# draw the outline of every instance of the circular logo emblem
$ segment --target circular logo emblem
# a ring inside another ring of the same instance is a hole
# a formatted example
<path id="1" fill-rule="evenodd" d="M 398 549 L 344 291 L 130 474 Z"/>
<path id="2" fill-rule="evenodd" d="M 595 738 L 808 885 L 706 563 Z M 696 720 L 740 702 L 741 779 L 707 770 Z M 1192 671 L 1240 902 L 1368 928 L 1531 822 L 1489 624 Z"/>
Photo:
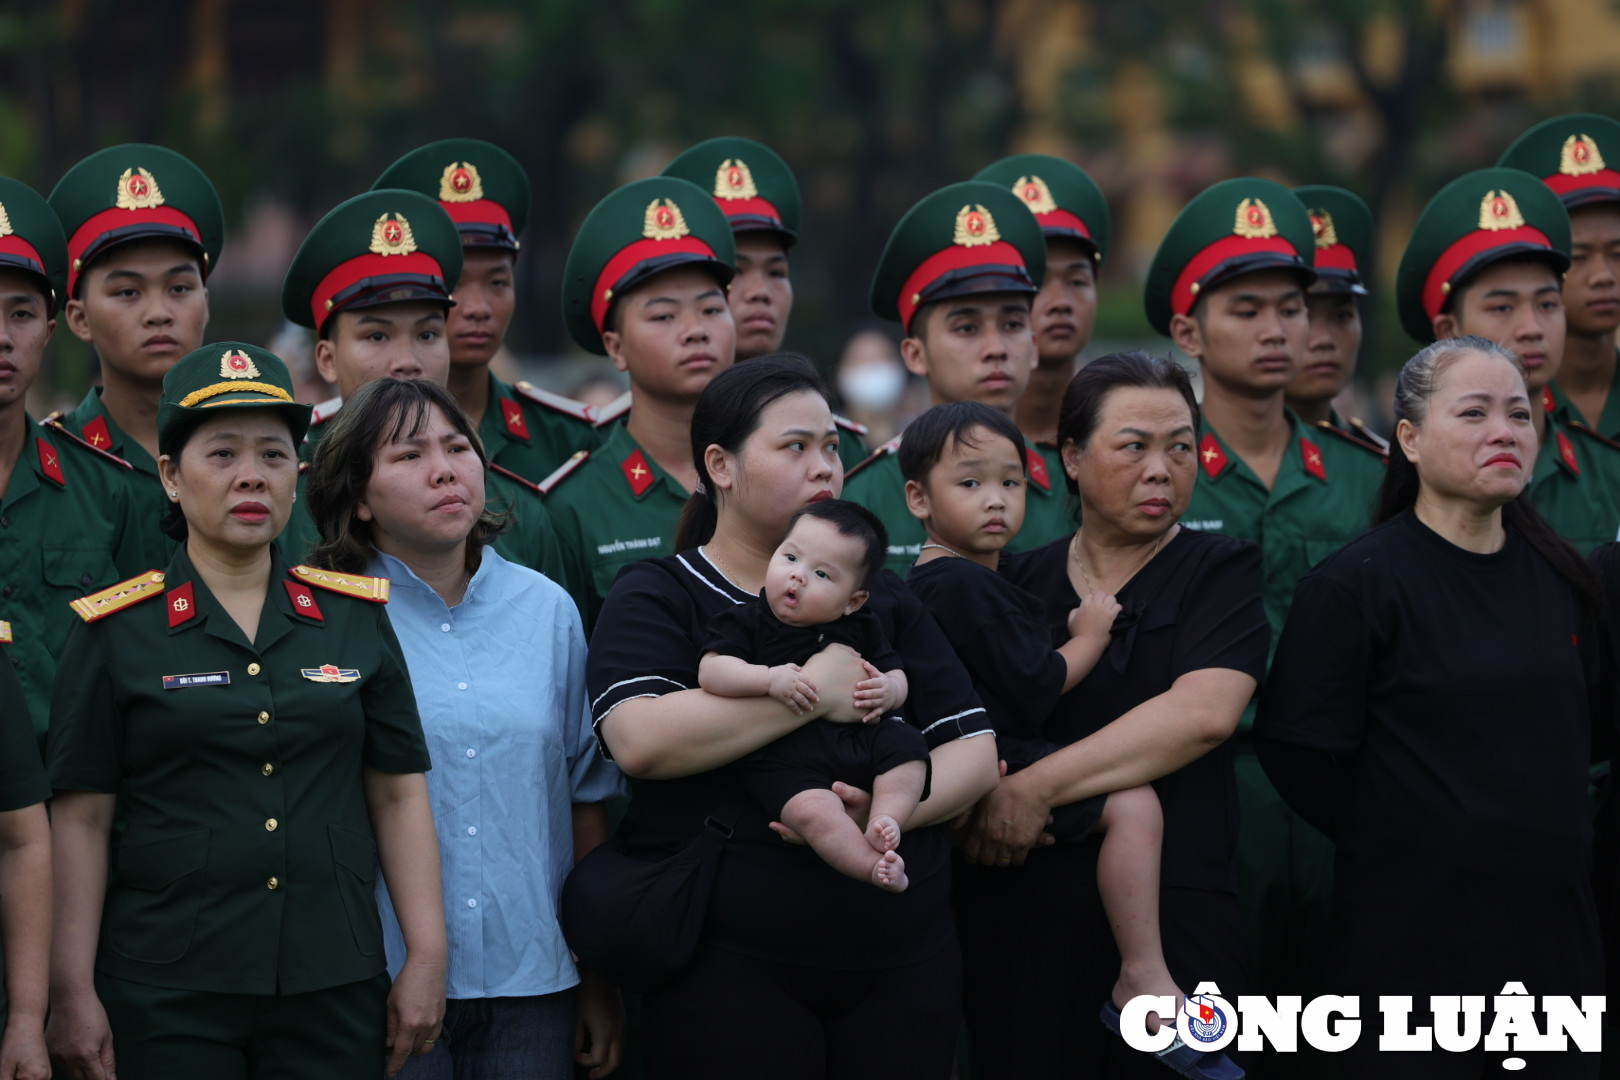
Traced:
<path id="1" fill-rule="evenodd" d="M 661 206 L 657 209 L 655 217 L 657 225 L 661 228 L 666 229 L 672 228 L 674 224 L 674 218 L 673 211 L 667 206 Z"/>
<path id="2" fill-rule="evenodd" d="M 1204 1052 L 1220 1051 L 1236 1037 L 1235 1013 L 1231 1005 L 1222 998 L 1208 994 L 1196 993 L 1186 998 L 1177 1020 L 1177 1031 L 1185 1043 Z"/>
<path id="3" fill-rule="evenodd" d="M 144 178 L 137 174 L 132 176 L 128 182 L 128 190 L 131 196 L 138 199 L 143 198 L 149 193 L 149 188 Z"/>
<path id="4" fill-rule="evenodd" d="M 740 189 L 744 184 L 743 174 L 738 166 L 734 165 L 727 170 L 727 181 L 730 187 L 734 189 Z"/>
<path id="5" fill-rule="evenodd" d="M 465 167 L 458 167 L 452 177 L 452 185 L 457 192 L 464 193 L 470 190 L 472 186 L 472 178 Z"/>
<path id="6" fill-rule="evenodd" d="M 1502 197 L 1498 196 L 1491 201 L 1491 212 L 1494 217 L 1500 218 L 1504 218 L 1508 216 L 1508 207 L 1506 201 Z"/>
<path id="7" fill-rule="evenodd" d="M 985 224 L 983 216 L 976 211 L 968 213 L 964 223 L 966 230 L 971 236 L 979 237 L 985 233 Z"/>
<path id="8" fill-rule="evenodd" d="M 399 246 L 403 239 L 403 229 L 397 221 L 391 221 L 385 224 L 383 232 L 385 242 L 390 246 Z"/>
<path id="9" fill-rule="evenodd" d="M 1024 200 L 1029 203 L 1037 203 L 1042 197 L 1042 193 L 1039 187 L 1032 183 L 1025 186 L 1022 193 Z"/>

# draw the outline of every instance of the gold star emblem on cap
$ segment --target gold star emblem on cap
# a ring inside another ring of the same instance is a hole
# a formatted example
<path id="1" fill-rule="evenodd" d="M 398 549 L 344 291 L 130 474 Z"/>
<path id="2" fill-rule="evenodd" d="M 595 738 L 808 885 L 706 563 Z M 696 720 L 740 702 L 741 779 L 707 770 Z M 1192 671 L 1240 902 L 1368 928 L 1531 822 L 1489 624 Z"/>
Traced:
<path id="1" fill-rule="evenodd" d="M 1012 189 L 1029 207 L 1032 212 L 1038 214 L 1055 212 L 1058 207 L 1046 182 L 1038 176 L 1019 177 Z"/>
<path id="2" fill-rule="evenodd" d="M 1328 211 L 1321 209 L 1310 209 L 1309 214 L 1312 224 L 1315 246 L 1319 249 L 1328 248 L 1334 246 L 1338 243 L 1335 224 L 1331 215 Z"/>
<path id="3" fill-rule="evenodd" d="M 690 231 L 678 206 L 672 199 L 666 197 L 650 201 L 644 216 L 643 235 L 649 239 L 660 240 L 676 239 L 688 235 Z"/>
<path id="4" fill-rule="evenodd" d="M 221 378 L 235 380 L 257 379 L 262 374 L 249 355 L 240 350 L 228 350 L 221 355 L 219 374 Z"/>
<path id="5" fill-rule="evenodd" d="M 758 191 L 750 170 L 742 158 L 723 160 L 717 169 L 713 196 L 718 199 L 735 200 L 758 198 Z"/>
<path id="6" fill-rule="evenodd" d="M 375 221 L 369 251 L 382 256 L 411 254 L 417 250 L 410 224 L 403 214 L 392 214 L 384 213 Z"/>
<path id="7" fill-rule="evenodd" d="M 1264 239 L 1276 236 L 1278 231 L 1270 210 L 1263 201 L 1257 198 L 1244 198 L 1237 206 L 1233 230 L 1234 235 L 1249 239 Z"/>
<path id="8" fill-rule="evenodd" d="M 475 165 L 468 162 L 452 162 L 445 167 L 441 177 L 438 197 L 440 201 L 456 203 L 477 201 L 484 198 L 481 179 Z"/>
<path id="9" fill-rule="evenodd" d="M 0 237 L 11 235 L 14 231 L 3 203 L 0 203 Z"/>
<path id="10" fill-rule="evenodd" d="M 1575 176 L 1592 174 L 1604 170 L 1606 166 L 1602 156 L 1594 140 L 1584 134 L 1571 134 L 1562 146 L 1559 172 L 1564 175 Z"/>
<path id="11" fill-rule="evenodd" d="M 953 242 L 958 245 L 968 247 L 985 246 L 998 242 L 1001 238 L 993 217 L 983 205 L 972 204 L 963 206 L 956 216 L 953 237 Z"/>
<path id="12" fill-rule="evenodd" d="M 1511 193 L 1505 190 L 1491 190 L 1486 193 L 1481 201 L 1478 225 L 1479 230 L 1497 231 L 1525 227 L 1525 221 L 1519 208 Z"/>
<path id="13" fill-rule="evenodd" d="M 128 210 L 148 209 L 164 204 L 165 200 L 152 173 L 143 167 L 135 167 L 123 171 L 118 180 L 115 204 L 117 208 Z"/>

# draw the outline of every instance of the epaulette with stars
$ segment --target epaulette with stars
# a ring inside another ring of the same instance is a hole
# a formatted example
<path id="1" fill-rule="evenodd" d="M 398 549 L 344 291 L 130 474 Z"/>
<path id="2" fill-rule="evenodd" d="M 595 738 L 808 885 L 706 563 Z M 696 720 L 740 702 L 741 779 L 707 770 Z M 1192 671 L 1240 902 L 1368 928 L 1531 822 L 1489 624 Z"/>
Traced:
<path id="1" fill-rule="evenodd" d="M 296 565 L 289 568 L 289 573 L 308 585 L 341 594 L 378 603 L 388 603 L 391 582 L 388 578 L 335 572 L 304 565 Z"/>
<path id="2" fill-rule="evenodd" d="M 564 479 L 576 471 L 590 456 L 590 450 L 578 450 L 567 461 L 542 480 L 537 487 L 541 495 L 547 495 Z"/>
<path id="3" fill-rule="evenodd" d="M 594 423 L 596 419 L 592 409 L 586 404 L 571 398 L 535 387 L 527 381 L 520 381 L 512 385 L 514 391 L 527 399 L 552 410 L 579 420 Z"/>
<path id="4" fill-rule="evenodd" d="M 1322 431 L 1328 432 L 1353 445 L 1360 449 L 1378 455 L 1387 465 L 1388 457 L 1387 444 L 1381 446 L 1358 435 L 1347 431 L 1334 425 L 1327 421 L 1318 421 L 1317 428 Z"/>
<path id="5" fill-rule="evenodd" d="M 845 482 L 880 459 L 897 451 L 901 444 L 902 436 L 898 435 L 879 447 L 865 459 L 849 469 L 845 475 Z"/>
<path id="6" fill-rule="evenodd" d="M 40 426 L 62 436 L 71 443 L 75 444 L 109 462 L 124 469 L 133 471 L 133 465 L 123 458 L 107 450 L 100 448 L 69 429 L 62 421 L 63 413 L 53 412 L 38 422 Z"/>
<path id="7" fill-rule="evenodd" d="M 84 597 L 73 600 L 70 605 L 75 613 L 86 623 L 91 623 L 162 593 L 165 576 L 163 571 L 151 570 Z"/>

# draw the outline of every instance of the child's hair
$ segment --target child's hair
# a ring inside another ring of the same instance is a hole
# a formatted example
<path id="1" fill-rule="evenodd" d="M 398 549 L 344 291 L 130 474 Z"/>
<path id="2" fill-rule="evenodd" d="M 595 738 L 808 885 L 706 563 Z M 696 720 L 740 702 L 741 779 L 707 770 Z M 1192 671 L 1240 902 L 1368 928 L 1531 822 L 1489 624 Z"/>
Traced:
<path id="1" fill-rule="evenodd" d="M 933 406 L 910 423 L 905 429 L 898 454 L 899 468 L 904 479 L 921 483 L 943 455 L 947 446 L 974 445 L 969 438 L 975 429 L 982 428 L 1011 442 L 1018 454 L 1020 462 L 1026 462 L 1023 436 L 1012 420 L 1000 411 L 979 402 L 955 402 Z"/>
<path id="2" fill-rule="evenodd" d="M 811 503 L 796 511 L 790 520 L 789 533 L 801 518 L 812 517 L 827 521 L 834 526 L 838 534 L 862 541 L 866 550 L 862 561 L 859 588 L 868 589 L 873 581 L 882 571 L 888 547 L 887 531 L 879 519 L 864 506 L 845 500 L 829 499 Z"/>

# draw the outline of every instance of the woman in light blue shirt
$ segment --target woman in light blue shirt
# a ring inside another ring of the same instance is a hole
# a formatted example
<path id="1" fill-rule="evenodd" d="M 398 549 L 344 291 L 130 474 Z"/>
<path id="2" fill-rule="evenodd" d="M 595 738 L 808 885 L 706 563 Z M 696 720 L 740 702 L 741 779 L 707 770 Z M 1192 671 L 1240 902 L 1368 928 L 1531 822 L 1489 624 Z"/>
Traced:
<path id="1" fill-rule="evenodd" d="M 574 1060 L 591 1067 L 591 1077 L 607 1076 L 618 1064 L 624 1029 L 617 991 L 576 968 L 560 930 L 557 907 L 562 882 L 573 863 L 610 834 L 602 800 L 622 792 L 622 776 L 596 750 L 585 687 L 585 642 L 577 609 L 565 590 L 538 573 L 507 561 L 487 545 L 502 522 L 484 503 L 484 449 L 448 391 L 430 381 L 381 379 L 369 384 L 345 405 L 315 454 L 306 494 L 323 539 L 311 561 L 328 569 L 384 576 L 392 582 L 390 617 L 406 656 L 433 762 L 429 785 L 441 851 L 450 948 L 444 1030 L 432 1052 L 411 1061 L 402 1077 L 425 1080 L 571 1077 Z M 403 942 L 385 888 L 378 888 L 390 965 L 403 957 Z"/>

